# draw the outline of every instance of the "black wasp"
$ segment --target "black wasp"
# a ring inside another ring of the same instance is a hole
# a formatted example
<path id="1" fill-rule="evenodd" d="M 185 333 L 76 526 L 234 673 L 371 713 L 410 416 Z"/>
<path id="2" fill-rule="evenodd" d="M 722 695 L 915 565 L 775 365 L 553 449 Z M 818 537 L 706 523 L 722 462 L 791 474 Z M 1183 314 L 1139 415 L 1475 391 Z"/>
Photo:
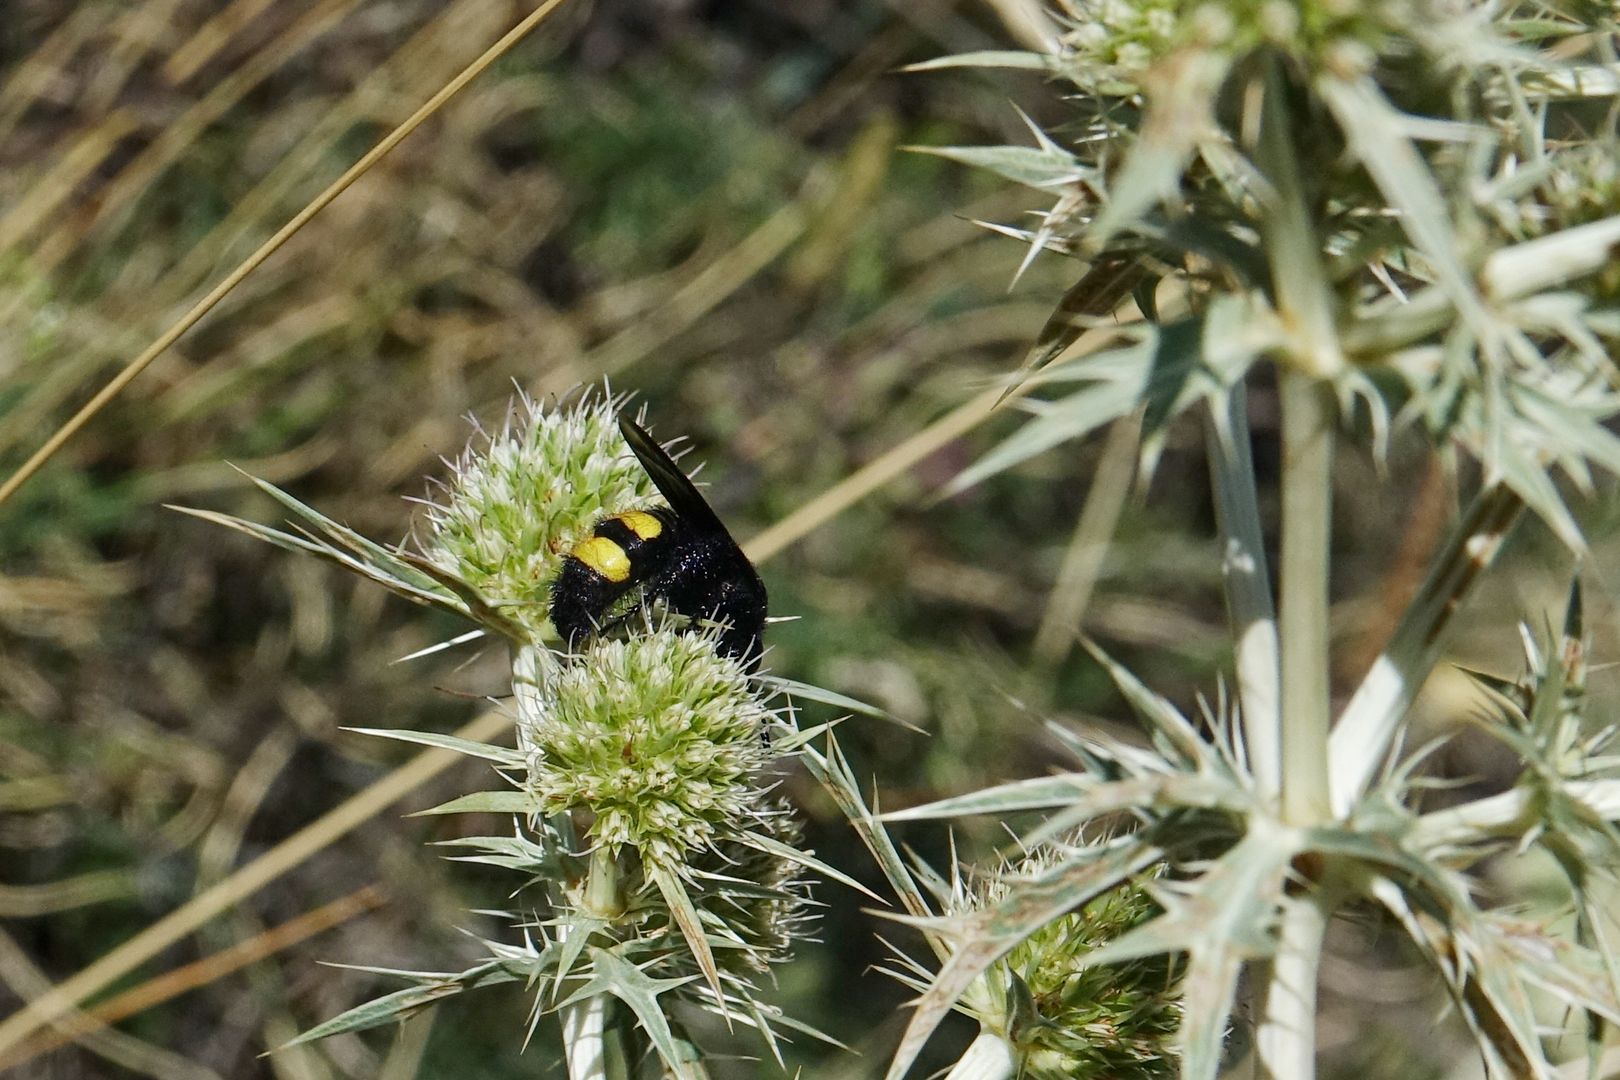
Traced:
<path id="1" fill-rule="evenodd" d="M 641 602 L 661 601 L 668 610 L 692 620 L 720 624 L 718 650 L 756 670 L 762 654 L 768 595 L 758 574 L 693 483 L 653 438 L 621 411 L 618 420 L 623 436 L 669 505 L 618 514 L 596 523 L 592 535 L 576 544 L 567 557 L 552 592 L 551 621 L 570 646 L 576 646 L 592 634 L 623 620 Z"/>

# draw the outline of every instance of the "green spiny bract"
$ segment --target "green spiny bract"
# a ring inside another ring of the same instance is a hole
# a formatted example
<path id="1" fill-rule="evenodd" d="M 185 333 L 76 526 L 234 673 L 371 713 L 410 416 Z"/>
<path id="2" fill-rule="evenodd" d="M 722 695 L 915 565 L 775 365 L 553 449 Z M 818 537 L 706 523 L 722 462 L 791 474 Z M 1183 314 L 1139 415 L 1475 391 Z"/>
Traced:
<path id="1" fill-rule="evenodd" d="M 428 561 L 457 578 L 538 638 L 546 627 L 550 588 L 568 552 L 604 517 L 653 504 L 656 500 L 651 481 L 628 447 L 616 426 L 620 401 L 604 393 L 586 394 L 571 407 L 546 409 L 528 396 L 520 397 L 499 434 L 469 446 L 455 462 L 440 497 L 428 506 L 428 536 L 422 546 Z"/>
<path id="2" fill-rule="evenodd" d="M 809 906 L 809 883 L 799 864 L 751 843 L 740 827 L 734 827 L 707 847 L 690 852 L 684 873 L 701 887 L 691 890 L 694 904 L 711 918 L 710 925 L 724 926 L 732 947 L 716 950 L 715 959 L 723 973 L 743 982 L 788 959 L 795 945 L 807 936 L 813 916 Z M 803 850 L 803 829 L 784 800 L 755 798 L 756 808 L 734 825 L 747 826 L 752 834 L 796 850 Z M 696 970 L 676 928 L 666 924 L 658 930 L 670 950 L 666 963 L 676 972 L 689 973 Z"/>
<path id="3" fill-rule="evenodd" d="M 757 777 L 770 758 L 762 733 L 775 715 L 741 664 L 716 652 L 711 635 L 682 634 L 666 628 L 632 638 L 599 642 L 553 677 L 547 708 L 526 722 L 524 736 L 533 753 L 526 783 L 548 813 L 586 811 L 591 817 L 588 834 L 595 844 L 634 846 L 644 860 L 671 868 L 681 864 L 690 852 L 745 827 L 762 800 Z"/>

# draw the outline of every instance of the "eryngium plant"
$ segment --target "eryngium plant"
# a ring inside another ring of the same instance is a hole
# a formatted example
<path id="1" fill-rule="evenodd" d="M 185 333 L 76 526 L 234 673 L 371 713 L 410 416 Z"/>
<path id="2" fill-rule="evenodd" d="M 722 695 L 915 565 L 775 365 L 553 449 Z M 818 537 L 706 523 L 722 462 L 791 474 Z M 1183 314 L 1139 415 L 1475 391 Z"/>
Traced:
<path id="1" fill-rule="evenodd" d="M 1523 680 L 1495 683 L 1495 707 L 1478 721 L 1520 755 L 1522 773 L 1511 791 L 1425 814 L 1421 754 L 1404 752 L 1411 700 L 1440 656 L 1448 623 L 1527 506 L 1577 552 L 1585 542 L 1567 494 L 1591 490 L 1593 466 L 1620 472 L 1614 347 L 1620 332 L 1613 250 L 1620 239 L 1615 120 L 1620 108 L 1614 13 L 1610 4 L 1393 0 L 1387 3 L 1059 0 L 1063 31 L 1051 53 L 980 53 L 921 65 L 1015 67 L 1045 72 L 1061 86 L 1069 120 L 1035 131 L 1036 146 L 936 149 L 1047 194 L 1037 228 L 991 227 L 1085 264 L 1009 390 L 1045 398 L 1018 431 L 956 481 L 960 488 L 1112 421 L 1141 422 L 1148 463 L 1176 417 L 1203 414 L 1234 643 L 1236 695 L 1191 718 L 1094 649 L 1150 733 L 1150 750 L 1067 733 L 1076 764 L 1062 773 L 963 796 L 895 816 L 1034 813 L 1045 820 L 1022 840 L 1031 848 L 1097 821 L 1138 823 L 1105 845 L 1066 847 L 1040 875 L 1008 880 L 1006 895 L 975 914 L 915 914 L 940 956 L 888 1075 L 902 1077 L 945 1012 L 965 1004 L 987 973 L 1062 918 L 1153 870 L 1159 914 L 1074 961 L 1075 972 L 1171 954 L 1184 966 L 1174 1070 L 1189 1080 L 1214 1078 L 1228 1049 L 1242 971 L 1251 972 L 1258 1071 L 1273 1080 L 1306 1080 L 1315 1074 L 1315 998 L 1323 933 L 1342 911 L 1373 908 L 1404 931 L 1450 990 L 1492 1077 L 1549 1077 L 1555 1065 L 1546 1011 L 1570 1017 L 1594 1061 L 1606 1025 L 1620 1020 L 1620 957 L 1589 890 L 1620 861 L 1620 760 L 1606 752 L 1615 719 L 1586 715 L 1579 603 L 1553 648 L 1532 647 Z M 1343 429 L 1360 432 L 1378 456 L 1398 427 L 1456 446 L 1479 462 L 1481 482 L 1383 651 L 1336 717 L 1330 703 L 1328 613 L 1332 458 Z M 1497 911 L 1481 900 L 1471 871 L 1491 853 L 1530 846 L 1548 850 L 1570 881 L 1576 918 Z M 1250 451 L 1244 382 L 1269 366 L 1281 401 L 1280 558 L 1275 608 Z M 1013 1076 L 1018 1045 L 988 1021 L 982 1038 L 1005 1042 L 1008 1053 L 962 1062 L 961 1076 Z"/>
<path id="2" fill-rule="evenodd" d="M 421 732 L 371 731 L 377 735 L 456 750 L 494 763 L 503 781 L 498 789 L 463 796 L 428 812 L 509 815 L 506 834 L 452 840 L 463 858 L 516 872 L 510 915 L 520 943 L 490 941 L 491 960 L 460 974 L 394 973 L 416 984 L 322 1023 L 299 1041 L 386 1024 L 448 994 L 500 982 L 521 982 L 535 993 L 530 1035 L 545 1014 L 561 1013 L 563 1048 L 573 1080 L 621 1080 L 637 1073 L 650 1048 L 671 1076 L 703 1077 L 702 1056 L 685 1033 L 689 1011 L 710 1012 L 756 1029 L 777 1061 L 778 1028 L 809 1031 L 759 999 L 755 983 L 805 935 L 807 867 L 830 872 L 801 848 L 801 835 L 788 807 L 772 793 L 772 762 L 801 751 L 805 740 L 767 682 L 717 650 L 715 632 L 681 632 L 646 615 L 626 620 L 619 638 L 590 642 L 575 655 L 556 651 L 547 615 L 551 585 L 571 548 L 603 517 L 651 505 L 653 486 L 618 431 L 616 399 L 587 393 L 570 407 L 548 409 L 520 398 L 499 434 L 480 438 L 457 460 L 429 510 L 421 552 L 375 544 L 261 481 L 254 481 L 300 520 L 297 533 L 192 510 L 277 545 L 323 557 L 412 599 L 471 619 L 512 651 L 516 749 Z"/>

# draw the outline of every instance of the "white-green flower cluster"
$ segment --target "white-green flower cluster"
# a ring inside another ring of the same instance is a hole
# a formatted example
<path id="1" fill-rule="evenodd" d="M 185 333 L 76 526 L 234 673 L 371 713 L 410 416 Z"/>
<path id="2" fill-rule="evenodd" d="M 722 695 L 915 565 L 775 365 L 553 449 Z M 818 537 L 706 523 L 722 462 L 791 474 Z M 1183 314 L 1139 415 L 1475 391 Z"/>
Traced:
<path id="1" fill-rule="evenodd" d="M 431 563 L 457 578 L 538 638 L 547 624 L 549 591 L 566 555 L 603 517 L 650 505 L 656 500 L 652 482 L 629 448 L 616 425 L 620 401 L 604 393 L 586 394 L 570 408 L 548 408 L 526 396 L 519 397 L 500 432 L 468 447 L 456 461 L 439 497 L 429 507 L 423 553 Z"/>
<path id="2" fill-rule="evenodd" d="M 590 816 L 589 836 L 598 844 L 635 847 L 648 862 L 678 866 L 692 849 L 709 845 L 715 837 L 750 819 L 762 796 L 755 778 L 769 761 L 764 729 L 774 716 L 741 664 L 717 652 L 713 637 L 661 628 L 641 636 L 596 642 L 577 660 L 558 672 L 547 688 L 549 703 L 524 729 L 533 756 L 527 783 L 547 812 L 586 811 Z"/>
<path id="3" fill-rule="evenodd" d="M 1106 94 L 1132 93 L 1152 68 L 1184 50 L 1210 50 L 1232 58 L 1268 47 L 1304 62 L 1332 66 L 1342 71 L 1366 69 L 1396 41 L 1422 43 L 1444 60 L 1457 61 L 1455 49 L 1448 59 L 1443 48 L 1445 36 L 1463 13 L 1463 5 L 1434 0 L 1227 0 L 1061 0 L 1060 14 L 1068 28 L 1060 39 L 1068 64 L 1094 89 Z"/>

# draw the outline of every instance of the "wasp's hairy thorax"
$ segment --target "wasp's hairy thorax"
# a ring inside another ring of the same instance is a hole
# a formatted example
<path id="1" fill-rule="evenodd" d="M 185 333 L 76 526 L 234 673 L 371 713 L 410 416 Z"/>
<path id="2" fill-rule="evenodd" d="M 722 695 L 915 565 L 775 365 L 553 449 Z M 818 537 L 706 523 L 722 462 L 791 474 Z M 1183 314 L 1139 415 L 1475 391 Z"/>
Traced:
<path id="1" fill-rule="evenodd" d="M 571 647 L 621 622 L 640 606 L 662 605 L 666 612 L 685 617 L 702 630 L 719 624 L 718 648 L 723 653 L 756 668 L 762 652 L 767 600 L 765 588 L 751 564 L 695 487 L 664 450 L 642 429 L 621 413 L 619 422 L 626 439 L 669 505 L 648 510 L 631 511 L 604 518 L 569 552 L 552 592 L 551 621 Z"/>

